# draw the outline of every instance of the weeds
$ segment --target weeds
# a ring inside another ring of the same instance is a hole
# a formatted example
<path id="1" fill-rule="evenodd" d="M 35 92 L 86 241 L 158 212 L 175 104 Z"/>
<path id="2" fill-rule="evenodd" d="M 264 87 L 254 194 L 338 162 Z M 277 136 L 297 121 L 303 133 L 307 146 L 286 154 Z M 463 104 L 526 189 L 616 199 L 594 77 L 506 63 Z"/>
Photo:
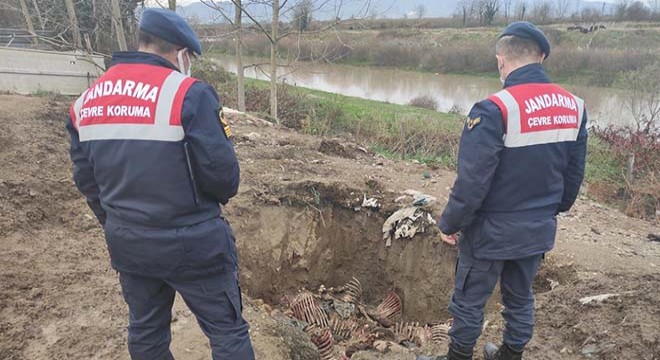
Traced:
<path id="1" fill-rule="evenodd" d="M 432 97 L 428 95 L 422 95 L 412 99 L 408 104 L 410 106 L 427 109 L 432 110 L 437 110 L 438 108 L 438 102 Z"/>

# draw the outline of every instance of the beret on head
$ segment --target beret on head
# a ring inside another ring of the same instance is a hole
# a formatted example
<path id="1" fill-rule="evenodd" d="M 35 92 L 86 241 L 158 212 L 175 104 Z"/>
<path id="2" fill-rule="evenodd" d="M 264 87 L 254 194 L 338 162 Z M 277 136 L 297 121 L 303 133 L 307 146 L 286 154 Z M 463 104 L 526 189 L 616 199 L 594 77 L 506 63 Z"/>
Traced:
<path id="1" fill-rule="evenodd" d="M 499 38 L 506 36 L 514 36 L 535 41 L 539 46 L 541 50 L 544 54 L 545 58 L 549 57 L 551 48 L 549 41 L 543 32 L 536 26 L 530 22 L 522 21 L 514 22 L 508 25 L 502 33 Z"/>
<path id="2" fill-rule="evenodd" d="M 190 25 L 180 16 L 171 10 L 154 8 L 147 8 L 143 13 L 139 24 L 140 30 L 176 45 L 187 48 L 199 56 L 202 52 L 201 45 Z"/>

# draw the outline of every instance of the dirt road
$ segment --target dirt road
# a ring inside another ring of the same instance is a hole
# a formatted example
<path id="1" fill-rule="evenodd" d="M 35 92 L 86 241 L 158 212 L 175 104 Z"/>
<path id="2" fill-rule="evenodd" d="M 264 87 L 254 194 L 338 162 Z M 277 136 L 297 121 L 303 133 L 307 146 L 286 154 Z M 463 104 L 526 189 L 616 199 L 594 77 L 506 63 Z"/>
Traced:
<path id="1" fill-rule="evenodd" d="M 246 311 L 259 360 L 315 359 L 319 356 L 304 333 L 289 323 L 279 300 L 304 287 L 314 290 L 321 285 L 338 286 L 355 276 L 363 283 L 367 302 L 377 302 L 389 289 L 397 289 L 405 303 L 404 318 L 425 322 L 447 320 L 446 303 L 450 295 L 455 250 L 439 242 L 435 231 L 407 240 L 395 240 L 391 248 L 385 248 L 380 232 L 384 219 L 408 200 L 394 201 L 410 188 L 438 197 L 438 203 L 432 207 L 434 216 L 439 216 L 455 174 L 414 163 L 389 161 L 345 141 L 330 141 L 301 134 L 254 119 L 241 117 L 233 120 L 237 152 L 241 161 L 243 182 L 238 197 L 224 210 L 237 235 L 242 265 L 242 280 L 248 297 Z M 128 359 L 125 343 L 127 319 L 115 272 L 110 268 L 102 232 L 72 183 L 64 120 L 69 99 L 0 95 L 0 320 L 0 359 Z M 572 213 L 561 218 L 557 246 L 542 269 L 537 284 L 537 331 L 526 359 L 660 359 L 660 244 L 646 239 L 649 233 L 658 233 L 657 225 L 625 217 L 622 213 L 582 198 Z M 172 350 L 179 359 L 206 359 L 210 351 L 189 310 L 177 299 Z M 498 340 L 502 325 L 496 300 L 490 304 L 485 335 L 490 340 Z M 371 352 L 353 356 L 360 359 L 414 359 L 414 353 L 382 354 Z M 581 305 L 579 298 L 608 293 L 619 294 L 600 303 Z M 377 198 L 383 207 L 378 211 L 360 208 L 364 195 Z M 415 352 L 433 351 L 433 345 Z"/>

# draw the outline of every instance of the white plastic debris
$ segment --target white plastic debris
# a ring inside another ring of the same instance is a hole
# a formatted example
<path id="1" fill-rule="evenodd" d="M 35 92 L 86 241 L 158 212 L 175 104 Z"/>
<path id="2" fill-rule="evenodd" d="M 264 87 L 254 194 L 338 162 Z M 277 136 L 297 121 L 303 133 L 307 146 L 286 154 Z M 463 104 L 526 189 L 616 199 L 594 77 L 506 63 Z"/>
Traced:
<path id="1" fill-rule="evenodd" d="M 364 208 L 378 209 L 382 206 L 381 205 L 376 198 L 367 198 L 366 193 L 363 198 L 363 201 L 361 206 Z"/>
<path id="2" fill-rule="evenodd" d="M 608 299 L 621 296 L 617 293 L 610 293 L 608 294 L 604 294 L 586 297 L 579 299 L 579 301 L 582 305 L 593 304 L 591 303 L 598 304 L 599 304 Z"/>
<path id="3" fill-rule="evenodd" d="M 391 247 L 392 239 L 407 238 L 413 238 L 416 234 L 425 232 L 427 226 L 436 224 L 430 213 L 419 207 L 408 207 L 399 210 L 394 213 L 384 222 L 382 230 L 383 232 L 383 240 L 386 240 L 386 247 Z"/>

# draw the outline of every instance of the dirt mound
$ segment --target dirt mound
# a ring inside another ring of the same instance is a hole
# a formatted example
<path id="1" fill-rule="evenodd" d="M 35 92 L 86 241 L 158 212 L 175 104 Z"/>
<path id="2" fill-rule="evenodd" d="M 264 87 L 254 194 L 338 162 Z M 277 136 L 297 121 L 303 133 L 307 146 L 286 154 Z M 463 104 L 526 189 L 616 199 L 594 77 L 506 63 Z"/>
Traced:
<path id="1" fill-rule="evenodd" d="M 594 278 L 579 282 L 573 286 L 562 286 L 539 297 L 539 305 L 537 309 L 538 328 L 537 337 L 546 341 L 536 341 L 533 350 L 543 350 L 550 359 L 557 355 L 568 359 L 581 357 L 609 359 L 631 359 L 650 360 L 660 358 L 660 293 L 658 289 L 660 285 L 660 274 L 636 276 L 627 276 L 619 274 L 603 274 Z M 617 295 L 603 301 L 584 305 L 579 302 L 581 298 L 604 294 L 612 294 Z"/>
<path id="2" fill-rule="evenodd" d="M 319 353 L 301 328 L 286 315 L 280 300 L 305 288 L 311 290 L 341 286 L 356 276 L 362 285 L 365 303 L 376 304 L 394 289 L 403 301 L 402 320 L 425 323 L 447 319 L 446 305 L 451 292 L 456 250 L 440 242 L 435 231 L 408 239 L 397 239 L 386 249 L 381 226 L 389 215 L 412 202 L 405 190 L 413 189 L 439 198 L 429 209 L 435 217 L 439 216 L 455 174 L 413 163 L 392 161 L 363 151 L 360 147 L 340 140 L 326 140 L 304 135 L 254 118 L 231 115 L 236 147 L 243 171 L 240 193 L 224 211 L 236 231 L 242 266 L 242 283 L 246 294 L 245 317 L 249 320 L 258 360 L 319 359 Z M 64 358 L 69 359 L 128 359 L 125 343 L 127 317 L 116 275 L 109 265 L 102 232 L 71 180 L 67 140 L 64 124 L 68 103 L 59 99 L 0 95 L 0 249 L 0 359 Z M 572 213 L 561 218 L 557 249 L 542 268 L 537 282 L 538 336 L 530 344 L 529 359 L 621 358 L 658 359 L 658 267 L 660 263 L 660 246 L 646 237 L 659 231 L 651 224 L 629 218 L 583 198 Z M 177 298 L 172 347 L 176 357 L 186 359 L 208 359 L 208 346 L 188 309 Z M 487 339 L 497 340 L 502 326 L 496 297 L 489 305 Z M 394 348 L 390 353 L 357 352 L 353 359 L 414 359 L 414 353 L 396 353 Z M 579 298 L 604 293 L 623 294 L 597 306 L 580 305 Z M 417 348 L 415 352 L 442 352 L 444 346 Z M 361 207 L 365 198 L 375 200 L 381 207 Z"/>

